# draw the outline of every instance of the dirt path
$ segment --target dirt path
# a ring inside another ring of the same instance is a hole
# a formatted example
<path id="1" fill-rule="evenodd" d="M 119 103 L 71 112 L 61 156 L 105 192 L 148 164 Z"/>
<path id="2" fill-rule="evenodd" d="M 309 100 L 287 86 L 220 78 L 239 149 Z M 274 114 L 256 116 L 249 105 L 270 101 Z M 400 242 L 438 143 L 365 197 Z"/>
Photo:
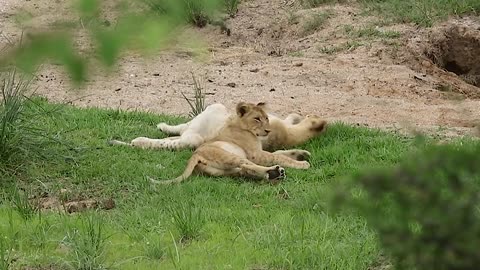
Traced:
<path id="1" fill-rule="evenodd" d="M 111 76 L 93 75 L 87 85 L 82 90 L 73 90 L 59 67 L 48 65 L 42 69 L 36 82 L 37 92 L 54 102 L 70 102 L 79 106 L 94 106 L 144 110 L 160 113 L 185 114 L 189 111 L 188 104 L 181 98 L 180 91 L 191 93 L 193 84 L 191 72 L 197 76 L 208 93 L 207 103 L 220 102 L 231 106 L 238 101 L 268 101 L 272 110 L 280 114 L 284 111 L 321 115 L 330 121 L 340 121 L 390 129 L 414 129 L 438 132 L 449 135 L 464 134 L 473 134 L 480 117 L 480 99 L 472 99 L 442 90 L 445 80 L 453 80 L 451 84 L 460 89 L 479 89 L 459 81 L 454 75 L 440 71 L 433 72 L 430 63 L 413 57 L 408 45 L 418 33 L 413 26 L 401 25 L 386 27 L 374 26 L 378 19 L 361 15 L 358 7 L 340 5 L 309 10 L 294 10 L 286 1 L 276 0 L 243 1 L 236 17 L 227 22 L 232 31 L 232 36 L 226 36 L 214 27 L 190 30 L 188 34 L 200 36 L 207 45 L 202 51 L 183 46 L 148 59 L 130 55 L 123 58 L 120 66 Z M 34 1 L 0 0 L 0 33 L 14 40 L 21 33 L 13 15 L 21 10 L 33 16 L 29 24 L 39 28 L 50 25 L 56 20 L 71 19 L 64 2 L 43 0 Z M 317 30 L 307 34 L 304 26 L 314 15 L 323 12 L 330 14 L 325 23 Z M 400 37 L 360 37 L 360 29 L 377 29 L 377 33 L 401 33 Z"/>

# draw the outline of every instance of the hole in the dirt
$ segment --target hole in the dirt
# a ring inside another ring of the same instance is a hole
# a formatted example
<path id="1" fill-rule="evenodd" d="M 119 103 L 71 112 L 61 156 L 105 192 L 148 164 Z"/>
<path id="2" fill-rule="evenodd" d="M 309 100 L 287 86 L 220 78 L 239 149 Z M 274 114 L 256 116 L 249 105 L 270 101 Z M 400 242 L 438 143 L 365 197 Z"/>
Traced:
<path id="1" fill-rule="evenodd" d="M 456 27 L 452 27 L 445 33 L 444 37 L 435 41 L 432 51 L 426 52 L 427 56 L 436 63 L 439 67 L 456 74 L 466 82 L 475 86 L 480 87 L 480 63 L 479 59 L 480 55 L 480 31 L 473 29 L 470 31 Z"/>

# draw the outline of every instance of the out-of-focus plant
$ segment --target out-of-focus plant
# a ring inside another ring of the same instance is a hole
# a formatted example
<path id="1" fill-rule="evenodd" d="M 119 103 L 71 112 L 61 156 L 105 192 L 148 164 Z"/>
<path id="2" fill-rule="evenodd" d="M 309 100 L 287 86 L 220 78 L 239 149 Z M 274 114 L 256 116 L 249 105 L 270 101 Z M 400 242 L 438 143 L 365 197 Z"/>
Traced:
<path id="1" fill-rule="evenodd" d="M 76 30 L 70 28 L 39 33 L 30 33 L 21 44 L 6 51 L 0 58 L 0 66 L 13 64 L 28 73 L 33 73 L 39 65 L 49 60 L 64 65 L 74 82 L 82 82 L 87 76 L 87 64 L 91 63 L 88 59 L 95 55 L 107 68 L 113 66 L 123 50 L 134 49 L 144 52 L 151 52 L 159 49 L 178 32 L 180 27 L 188 22 L 186 18 L 190 17 L 186 14 L 192 10 L 186 8 L 182 1 L 174 0 L 164 0 L 162 4 L 162 13 L 155 12 L 141 5 L 136 1 L 126 1 L 113 24 L 109 26 L 104 23 L 99 0 L 79 0 L 74 7 L 79 13 L 80 21 L 89 21 L 82 25 L 93 41 L 93 45 L 91 49 L 81 53 L 78 48 L 74 46 L 74 35 Z M 202 12 L 209 14 L 215 12 L 219 6 L 220 0 L 196 0 L 197 4 L 202 7 Z"/>
<path id="2" fill-rule="evenodd" d="M 480 147 L 477 143 L 476 147 L 440 146 L 432 147 L 405 160 L 395 168 L 363 173 L 352 178 L 346 189 L 342 189 L 336 195 L 335 205 L 341 205 L 347 209 L 353 209 L 363 215 L 371 226 L 378 232 L 380 242 L 397 269 L 440 270 L 456 270 L 477 269 L 480 264 L 480 214 L 479 210 L 480 200 Z"/>

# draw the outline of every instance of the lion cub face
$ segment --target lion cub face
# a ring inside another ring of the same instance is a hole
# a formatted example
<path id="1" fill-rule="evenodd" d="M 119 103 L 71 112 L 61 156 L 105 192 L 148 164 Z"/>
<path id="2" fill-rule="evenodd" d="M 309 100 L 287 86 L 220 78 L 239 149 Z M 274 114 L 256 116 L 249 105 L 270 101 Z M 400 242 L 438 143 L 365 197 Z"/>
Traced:
<path id="1" fill-rule="evenodd" d="M 316 135 L 321 133 L 326 130 L 327 122 L 318 116 L 314 115 L 307 115 L 303 122 L 305 122 L 309 125 L 309 129 L 312 133 Z"/>
<path id="2" fill-rule="evenodd" d="M 241 102 L 237 104 L 236 110 L 237 114 L 240 119 L 241 127 L 252 132 L 257 136 L 267 136 L 270 131 L 270 126 L 268 116 L 263 109 L 265 105 L 264 103 L 258 103 L 257 105 L 250 103 Z"/>

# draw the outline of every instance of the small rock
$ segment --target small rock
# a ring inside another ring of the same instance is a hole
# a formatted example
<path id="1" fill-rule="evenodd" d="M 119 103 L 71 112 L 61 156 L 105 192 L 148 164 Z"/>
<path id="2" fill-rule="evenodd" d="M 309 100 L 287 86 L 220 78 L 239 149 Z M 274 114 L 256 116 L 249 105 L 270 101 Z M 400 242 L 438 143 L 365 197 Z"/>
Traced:
<path id="1" fill-rule="evenodd" d="M 207 79 L 208 82 L 212 83 L 214 81 L 211 79 Z"/>
<path id="2" fill-rule="evenodd" d="M 303 66 L 303 63 L 299 62 L 301 63 L 295 63 L 294 66 L 299 67 Z"/>
<path id="3" fill-rule="evenodd" d="M 414 88 L 416 86 L 413 84 L 408 84 L 409 89 L 410 88 Z"/>
<path id="4" fill-rule="evenodd" d="M 292 96 L 289 98 L 294 99 L 296 98 Z"/>
<path id="5" fill-rule="evenodd" d="M 113 91 L 116 91 L 117 92 L 121 90 L 121 88 L 118 88 Z"/>
<path id="6" fill-rule="evenodd" d="M 110 210 L 114 208 L 115 208 L 116 205 L 114 200 L 111 198 L 108 199 L 103 202 L 103 204 L 102 208 L 105 210 Z"/>
<path id="7" fill-rule="evenodd" d="M 259 71 L 259 69 L 257 68 L 253 68 L 255 69 L 251 69 L 248 71 L 255 73 Z"/>
<path id="8" fill-rule="evenodd" d="M 427 67 L 427 68 L 432 66 L 432 63 L 429 61 L 425 60 L 424 59 L 421 63 L 422 66 Z"/>
<path id="9" fill-rule="evenodd" d="M 275 88 L 272 88 L 268 91 L 273 92 L 275 91 Z"/>
<path id="10" fill-rule="evenodd" d="M 158 73 L 154 73 L 153 76 L 160 76 L 160 74 Z"/>
<path id="11" fill-rule="evenodd" d="M 232 82 L 231 83 L 227 83 L 227 86 L 234 88 L 236 87 L 236 83 Z"/>

